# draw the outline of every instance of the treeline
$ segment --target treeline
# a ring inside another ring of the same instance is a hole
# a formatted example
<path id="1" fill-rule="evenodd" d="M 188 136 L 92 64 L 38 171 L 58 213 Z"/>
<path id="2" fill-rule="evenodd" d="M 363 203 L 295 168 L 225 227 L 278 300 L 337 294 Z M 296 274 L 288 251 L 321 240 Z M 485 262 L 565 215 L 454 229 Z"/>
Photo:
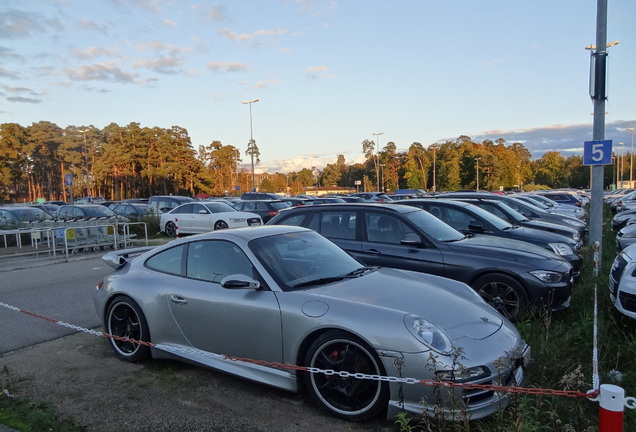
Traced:
<path id="1" fill-rule="evenodd" d="M 218 140 L 194 150 L 186 129 L 179 126 L 169 128 L 141 127 L 138 122 L 122 126 L 112 123 L 102 129 L 91 126 L 69 126 L 63 129 L 51 122 L 42 121 L 25 127 L 15 123 L 0 124 L 0 201 L 32 201 L 37 198 L 68 200 L 71 187 L 66 184 L 71 177 L 74 196 L 103 196 L 113 200 L 162 194 L 195 195 L 202 192 L 217 196 L 251 190 L 251 171 L 240 166 L 244 156 L 247 163 L 253 157 L 258 166 L 260 153 L 256 146 L 249 153 L 231 145 L 224 145 Z M 533 184 L 551 187 L 571 187 L 584 188 L 589 186 L 589 168 L 582 165 L 582 156 L 563 157 L 559 152 L 548 152 L 540 159 L 532 161 L 530 152 L 520 143 L 506 144 L 503 139 L 474 142 L 470 137 L 461 136 L 455 140 L 425 147 L 417 142 L 412 143 L 406 152 L 399 152 L 394 142 L 389 142 L 378 151 L 371 140 L 361 141 L 364 163 L 346 164 L 344 156 L 338 154 L 336 163 L 326 165 L 324 169 L 308 168 L 296 172 L 259 175 L 258 190 L 298 194 L 311 186 L 341 186 L 355 189 L 356 180 L 360 182 L 359 189 L 373 191 L 379 189 L 389 192 L 401 188 L 411 188 L 444 190 L 479 189 L 487 190 L 510 189 Z M 607 185 L 612 183 L 612 173 L 606 170 Z"/>

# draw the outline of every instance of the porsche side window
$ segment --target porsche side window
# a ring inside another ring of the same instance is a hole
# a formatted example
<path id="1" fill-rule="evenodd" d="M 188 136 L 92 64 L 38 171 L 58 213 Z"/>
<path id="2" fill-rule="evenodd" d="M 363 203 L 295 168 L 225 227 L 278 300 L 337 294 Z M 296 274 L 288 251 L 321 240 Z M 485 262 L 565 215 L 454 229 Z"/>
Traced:
<path id="1" fill-rule="evenodd" d="M 222 279 L 229 275 L 238 274 L 254 277 L 255 271 L 250 261 L 241 249 L 233 243 L 225 241 L 201 241 L 190 244 L 188 253 L 187 264 L 187 276 L 216 283 L 220 283 Z"/>
<path id="2" fill-rule="evenodd" d="M 145 264 L 149 268 L 161 272 L 181 276 L 185 276 L 184 265 L 185 245 L 181 245 L 164 251 L 148 259 Z"/>

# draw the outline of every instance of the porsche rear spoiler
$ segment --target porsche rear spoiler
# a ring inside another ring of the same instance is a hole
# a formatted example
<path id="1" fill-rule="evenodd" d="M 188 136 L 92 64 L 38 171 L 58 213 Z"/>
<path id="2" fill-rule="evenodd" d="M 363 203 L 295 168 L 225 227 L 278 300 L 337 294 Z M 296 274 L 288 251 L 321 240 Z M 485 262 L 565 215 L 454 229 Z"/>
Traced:
<path id="1" fill-rule="evenodd" d="M 108 252 L 108 253 L 102 256 L 102 259 L 110 266 L 116 269 L 120 268 L 133 259 L 155 248 L 157 246 L 147 246 L 135 248 L 125 249 Z"/>

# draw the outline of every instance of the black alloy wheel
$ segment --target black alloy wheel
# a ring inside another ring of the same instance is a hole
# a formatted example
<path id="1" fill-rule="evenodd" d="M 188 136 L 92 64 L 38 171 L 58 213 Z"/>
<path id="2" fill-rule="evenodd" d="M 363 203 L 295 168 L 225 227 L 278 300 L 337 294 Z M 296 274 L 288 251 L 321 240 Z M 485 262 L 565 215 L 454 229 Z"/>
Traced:
<path id="1" fill-rule="evenodd" d="M 171 221 L 170 221 L 166 223 L 164 230 L 165 234 L 169 237 L 176 237 L 177 231 L 176 225 Z"/>
<path id="2" fill-rule="evenodd" d="M 214 225 L 214 230 L 228 229 L 228 224 L 224 221 L 222 220 L 218 220 Z"/>
<path id="3" fill-rule="evenodd" d="M 344 377 L 337 374 L 313 373 L 306 372 L 304 376 L 308 388 L 313 399 L 319 403 L 325 410 L 338 417 L 352 421 L 365 421 L 374 417 L 387 408 L 389 394 L 387 383 L 376 379 L 365 378 L 350 376 Z M 366 344 L 354 336 L 342 331 L 334 330 L 323 334 L 313 342 L 307 353 L 305 365 L 313 368 L 373 376 L 384 376 L 384 370 L 377 354 Z"/>
<path id="4" fill-rule="evenodd" d="M 503 274 L 494 274 L 481 277 L 471 287 L 491 305 L 506 318 L 513 322 L 517 320 L 522 310 L 526 308 L 528 304 L 528 297 L 522 285 L 511 277 Z"/>
<path id="5" fill-rule="evenodd" d="M 108 309 L 106 316 L 106 330 L 109 335 L 113 336 L 109 340 L 116 354 L 120 359 L 132 362 L 143 360 L 150 357 L 150 346 L 133 342 L 134 341 L 150 342 L 150 337 L 148 327 L 143 313 L 135 301 L 125 296 L 118 296 L 113 300 Z"/>

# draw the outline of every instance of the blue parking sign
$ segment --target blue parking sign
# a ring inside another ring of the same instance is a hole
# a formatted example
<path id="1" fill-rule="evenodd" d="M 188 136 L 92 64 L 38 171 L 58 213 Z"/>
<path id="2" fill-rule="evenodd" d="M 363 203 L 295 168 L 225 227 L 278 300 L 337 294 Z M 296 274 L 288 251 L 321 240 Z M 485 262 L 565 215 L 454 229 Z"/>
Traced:
<path id="1" fill-rule="evenodd" d="M 612 140 L 600 140 L 598 141 L 588 141 L 584 142 L 584 150 L 583 165 L 610 165 L 612 156 Z"/>
<path id="2" fill-rule="evenodd" d="M 68 173 L 70 174 L 65 174 L 65 185 L 67 186 L 71 186 L 73 183 L 73 174 L 72 174 Z"/>

